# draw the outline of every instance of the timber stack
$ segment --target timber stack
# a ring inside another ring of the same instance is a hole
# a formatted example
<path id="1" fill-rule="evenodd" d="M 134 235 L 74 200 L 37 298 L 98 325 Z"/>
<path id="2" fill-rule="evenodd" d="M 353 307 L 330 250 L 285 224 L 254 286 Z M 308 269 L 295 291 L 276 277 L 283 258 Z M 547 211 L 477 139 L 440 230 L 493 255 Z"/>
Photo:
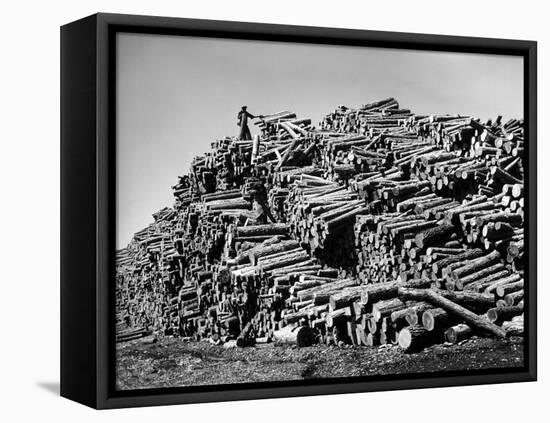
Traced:
<path id="1" fill-rule="evenodd" d="M 192 161 L 190 171 L 173 186 L 175 204 L 153 214 L 154 223 L 136 233 L 127 247 L 117 251 L 117 330 L 120 340 L 135 339 L 149 333 L 220 343 L 231 341 L 241 346 L 270 342 L 306 346 L 314 343 L 367 345 L 397 344 L 410 353 L 443 341 L 455 343 L 473 335 L 490 336 L 522 335 L 523 325 L 524 267 L 524 142 L 523 121 L 517 119 L 482 122 L 469 116 L 417 115 L 391 98 L 353 108 L 339 106 L 316 127 L 288 110 L 262 117 L 257 123 L 261 134 L 248 141 L 227 137 L 212 143 L 210 150 Z M 260 201 L 264 214 L 257 211 L 256 202 Z"/>

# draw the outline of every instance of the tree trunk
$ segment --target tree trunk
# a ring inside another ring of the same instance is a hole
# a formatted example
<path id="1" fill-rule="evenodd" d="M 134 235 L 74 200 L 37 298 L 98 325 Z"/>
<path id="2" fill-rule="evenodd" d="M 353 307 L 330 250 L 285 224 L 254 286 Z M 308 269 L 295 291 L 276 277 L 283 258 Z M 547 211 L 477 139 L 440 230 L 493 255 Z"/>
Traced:
<path id="1" fill-rule="evenodd" d="M 425 329 L 429 331 L 437 330 L 441 332 L 447 328 L 451 325 L 453 320 L 456 320 L 451 315 L 441 308 L 434 308 L 426 311 L 422 315 L 422 324 Z"/>
<path id="2" fill-rule="evenodd" d="M 518 304 L 522 299 L 523 301 L 524 293 L 524 289 L 508 294 L 504 297 L 504 300 L 507 306 L 512 306 Z"/>
<path id="3" fill-rule="evenodd" d="M 427 301 L 441 308 L 463 320 L 471 326 L 479 329 L 485 332 L 491 333 L 499 337 L 505 337 L 506 335 L 505 331 L 501 328 L 492 323 L 484 317 L 480 316 L 446 298 L 432 290 L 423 290 L 400 288 L 399 291 L 399 297 L 405 300 Z"/>
<path id="4" fill-rule="evenodd" d="M 271 224 L 236 227 L 234 229 L 234 236 L 237 237 L 265 236 L 266 235 L 284 235 L 288 233 L 289 227 L 286 223 L 273 223 Z"/>
<path id="5" fill-rule="evenodd" d="M 437 336 L 432 332 L 427 331 L 425 328 L 419 325 L 410 326 L 403 329 L 399 332 L 398 339 L 398 345 L 405 351 L 403 352 L 412 353 L 418 352 L 426 347 L 432 345 L 438 341 Z"/>
<path id="6" fill-rule="evenodd" d="M 314 339 L 313 332 L 310 327 L 304 326 L 297 326 L 295 327 L 287 326 L 279 330 L 273 332 L 273 340 L 275 344 L 284 345 L 295 345 L 299 347 L 303 347 L 312 346 Z"/>
<path id="7" fill-rule="evenodd" d="M 283 241 L 278 243 L 262 246 L 255 248 L 250 249 L 248 253 L 248 257 L 251 264 L 255 265 L 257 263 L 257 259 L 274 254 L 294 249 L 299 247 L 299 242 L 292 240 L 288 241 Z"/>
<path id="8" fill-rule="evenodd" d="M 473 335 L 472 329 L 466 324 L 458 324 L 448 329 L 445 333 L 445 338 L 448 343 L 456 344 L 463 340 L 468 338 Z"/>
<path id="9" fill-rule="evenodd" d="M 498 278 L 500 279 L 495 280 L 487 287 L 483 290 L 487 293 L 497 293 L 498 296 L 498 289 L 501 286 L 516 282 L 520 280 L 521 280 L 521 276 L 519 274 L 515 273 L 502 278 Z M 504 295 L 499 295 L 501 297 Z"/>
<path id="10" fill-rule="evenodd" d="M 437 275 L 441 275 L 442 269 L 451 264 L 463 261 L 477 258 L 483 255 L 483 250 L 479 249 L 471 249 L 473 250 L 468 250 L 463 253 L 448 257 L 438 261 L 432 264 L 432 269 Z"/>
<path id="11" fill-rule="evenodd" d="M 514 317 L 522 314 L 524 310 L 523 305 L 519 305 L 515 306 L 497 307 L 488 310 L 487 314 L 488 320 L 498 325 L 505 321 L 510 320 Z"/>
<path id="12" fill-rule="evenodd" d="M 523 290 L 524 286 L 524 282 L 523 279 L 521 280 L 507 284 L 498 286 L 495 291 L 497 296 L 501 298 L 506 296 L 506 295 L 516 291 Z"/>
<path id="13" fill-rule="evenodd" d="M 349 310 L 346 308 L 342 308 L 328 313 L 325 318 L 327 327 L 330 328 L 340 325 L 346 322 L 349 318 Z"/>
<path id="14" fill-rule="evenodd" d="M 329 305 L 331 310 L 336 310 L 342 308 L 351 306 L 353 302 L 361 299 L 362 294 L 363 286 L 357 286 L 344 289 L 340 292 L 335 293 L 331 295 L 329 301 Z"/>
<path id="15" fill-rule="evenodd" d="M 243 347 L 248 346 L 253 344 L 254 337 L 253 339 L 252 337 L 253 327 L 252 322 L 248 322 L 243 329 L 239 335 L 236 340 L 236 345 L 239 347 Z"/>
<path id="16" fill-rule="evenodd" d="M 409 325 L 413 326 L 419 324 L 421 321 L 421 317 L 425 310 L 431 309 L 434 306 L 427 302 L 418 302 L 415 306 L 411 307 L 405 318 Z"/>
<path id="17" fill-rule="evenodd" d="M 372 315 L 376 321 L 380 321 L 382 318 L 390 316 L 394 311 L 402 310 L 406 308 L 405 303 L 398 298 L 392 298 L 392 299 L 380 301 L 372 305 Z"/>
<path id="18" fill-rule="evenodd" d="M 463 291 L 482 292 L 487 288 L 493 284 L 493 282 L 502 278 L 508 277 L 510 274 L 508 270 L 504 269 L 497 272 L 486 276 L 486 277 L 477 280 L 462 286 Z"/>
<path id="19" fill-rule="evenodd" d="M 524 336 L 524 322 L 523 315 L 514 317 L 511 321 L 505 321 L 502 326 L 506 333 L 507 337 L 514 336 Z"/>
<path id="20" fill-rule="evenodd" d="M 418 247 L 422 249 L 435 245 L 448 238 L 454 231 L 454 226 L 450 224 L 444 223 L 446 224 L 439 225 L 433 228 L 426 229 L 415 236 L 415 243 Z"/>
<path id="21" fill-rule="evenodd" d="M 451 280 L 456 280 L 461 277 L 469 275 L 495 263 L 500 259 L 500 254 L 498 251 L 494 251 L 489 254 L 485 256 L 475 259 L 471 261 L 467 264 L 451 271 L 449 277 L 450 275 Z"/>
<path id="22" fill-rule="evenodd" d="M 497 263 L 484 269 L 479 270 L 466 276 L 460 277 L 455 280 L 455 285 L 457 289 L 462 290 L 464 286 L 475 281 L 486 277 L 490 275 L 503 270 L 505 266 L 501 263 Z"/>
<path id="23" fill-rule="evenodd" d="M 399 287 L 414 288 L 430 288 L 432 281 L 425 279 L 415 279 L 403 283 L 393 282 L 388 282 L 368 285 L 363 287 L 361 294 L 361 302 L 367 304 L 372 304 L 382 300 L 385 300 L 397 297 Z"/>

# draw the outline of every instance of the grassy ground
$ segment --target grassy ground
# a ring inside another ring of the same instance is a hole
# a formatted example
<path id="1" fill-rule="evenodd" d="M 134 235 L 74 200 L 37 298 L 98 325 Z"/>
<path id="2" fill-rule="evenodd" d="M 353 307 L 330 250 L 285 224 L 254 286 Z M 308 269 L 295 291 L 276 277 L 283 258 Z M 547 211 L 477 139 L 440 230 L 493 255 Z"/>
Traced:
<path id="1" fill-rule="evenodd" d="M 416 354 L 404 354 L 397 346 L 371 347 L 348 347 L 342 348 L 319 345 L 305 348 L 277 347 L 270 345 L 245 348 L 226 348 L 212 345 L 206 342 L 188 342 L 167 338 L 154 343 L 146 338 L 117 345 L 117 389 L 134 389 L 276 381 L 358 376 L 397 374 L 452 370 L 467 370 L 516 367 L 523 366 L 523 338 L 500 340 L 475 337 L 458 345 L 436 345 Z"/>

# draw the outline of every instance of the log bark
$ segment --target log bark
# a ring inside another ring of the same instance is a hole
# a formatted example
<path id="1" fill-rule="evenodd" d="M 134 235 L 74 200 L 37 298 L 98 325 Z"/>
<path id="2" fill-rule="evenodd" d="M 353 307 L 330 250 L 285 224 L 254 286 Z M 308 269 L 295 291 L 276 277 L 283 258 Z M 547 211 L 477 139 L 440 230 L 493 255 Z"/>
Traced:
<path id="1" fill-rule="evenodd" d="M 365 304 L 372 304 L 382 300 L 385 300 L 397 297 L 399 287 L 414 288 L 429 288 L 432 283 L 430 280 L 424 279 L 415 279 L 417 280 L 412 280 L 402 283 L 394 282 L 390 282 L 367 285 L 361 291 L 361 302 Z"/>
<path id="2" fill-rule="evenodd" d="M 524 310 L 523 305 L 518 305 L 515 306 L 496 307 L 488 310 L 487 314 L 488 320 L 500 326 L 504 321 L 510 320 L 514 317 L 522 314 Z"/>
<path id="3" fill-rule="evenodd" d="M 328 313 L 325 318 L 327 327 L 330 328 L 340 325 L 348 321 L 350 313 L 349 310 L 350 309 L 343 308 L 335 310 Z"/>
<path id="4" fill-rule="evenodd" d="M 250 237 L 255 236 L 278 235 L 284 235 L 288 233 L 289 227 L 286 223 L 271 223 L 273 224 L 257 225 L 238 227 L 234 227 L 234 237 Z"/>
<path id="5" fill-rule="evenodd" d="M 392 298 L 392 299 L 380 301 L 372 305 L 372 315 L 376 321 L 380 321 L 382 318 L 390 316 L 393 312 L 407 308 L 404 302 L 397 298 Z"/>
<path id="6" fill-rule="evenodd" d="M 432 290 L 426 290 L 399 288 L 399 296 L 404 300 L 408 300 L 425 301 L 440 307 L 461 319 L 471 326 L 488 333 L 494 334 L 498 337 L 505 337 L 506 335 L 505 331 L 501 328 L 492 323 L 484 317 L 478 315 L 446 298 Z"/>
<path id="7" fill-rule="evenodd" d="M 329 306 L 331 310 L 336 310 L 342 308 L 351 306 L 354 302 L 361 299 L 363 287 L 358 285 L 357 287 L 353 287 L 347 288 L 341 291 L 330 296 L 329 302 Z"/>
<path id="8" fill-rule="evenodd" d="M 236 345 L 239 347 L 243 347 L 248 346 L 253 344 L 254 338 L 252 338 L 253 326 L 252 322 L 248 322 L 243 329 L 239 335 L 236 340 Z"/>
<path id="9" fill-rule="evenodd" d="M 438 261 L 432 264 L 432 269 L 437 275 L 441 275 L 441 271 L 446 267 L 452 264 L 466 260 L 474 259 L 479 257 L 483 255 L 483 250 L 479 249 L 471 249 L 473 250 L 468 250 L 463 253 L 451 256 L 447 258 Z"/>
<path id="10" fill-rule="evenodd" d="M 462 276 L 455 280 L 455 285 L 457 289 L 462 290 L 464 286 L 468 284 L 503 270 L 505 266 L 501 263 L 497 263 L 493 265 L 483 269 L 481 269 L 466 276 Z"/>
<path id="11" fill-rule="evenodd" d="M 434 333 L 427 330 L 423 327 L 419 325 L 410 326 L 403 329 L 399 332 L 398 339 L 398 344 L 403 351 L 407 353 L 413 353 L 418 352 L 428 346 L 432 345 L 438 341 L 437 337 Z"/>
<path id="12" fill-rule="evenodd" d="M 299 247 L 299 242 L 292 240 L 284 241 L 277 243 L 267 245 L 254 248 L 248 251 L 248 258 L 251 264 L 256 265 L 257 259 L 274 254 L 294 249 Z"/>
<path id="13" fill-rule="evenodd" d="M 442 308 L 435 308 L 424 311 L 422 315 L 422 325 L 426 330 L 431 331 L 437 330 L 442 331 L 449 327 L 455 319 L 453 319 L 451 315 Z"/>
<path id="14" fill-rule="evenodd" d="M 524 281 L 522 280 L 518 280 L 518 281 L 498 286 L 495 291 L 497 296 L 502 298 L 506 296 L 506 295 L 516 291 L 523 290 L 524 286 Z"/>
<path id="15" fill-rule="evenodd" d="M 445 340 L 450 343 L 456 344 L 468 338 L 473 335 L 472 329 L 466 324 L 462 323 L 451 327 L 445 332 Z"/>
<path id="16" fill-rule="evenodd" d="M 411 307 L 405 318 L 409 325 L 413 326 L 421 323 L 421 317 L 424 312 L 425 311 L 434 307 L 434 306 L 429 303 L 425 302 L 418 302 L 415 306 Z"/>
<path id="17" fill-rule="evenodd" d="M 453 270 L 450 273 L 450 278 L 455 281 L 462 277 L 476 272 L 482 269 L 492 265 L 500 259 L 500 254 L 498 251 L 494 251 L 489 254 L 485 256 L 472 260 L 467 264 L 463 266 Z"/>
<path id="18" fill-rule="evenodd" d="M 524 289 L 508 294 L 504 297 L 504 300 L 507 306 L 512 306 L 518 304 L 522 299 L 523 301 L 524 293 Z"/>
<path id="19" fill-rule="evenodd" d="M 306 326 L 298 326 L 294 327 L 286 326 L 279 330 L 273 332 L 273 343 L 280 345 L 295 345 L 299 347 L 303 347 L 312 346 L 314 339 L 314 335 L 312 329 Z"/>
<path id="20" fill-rule="evenodd" d="M 433 246 L 448 238 L 452 234 L 454 230 L 454 226 L 450 224 L 442 224 L 432 228 L 426 229 L 415 236 L 415 244 L 421 249 Z"/>
<path id="21" fill-rule="evenodd" d="M 495 293 L 498 295 L 498 291 L 497 291 L 500 286 L 507 285 L 511 283 L 514 283 L 520 280 L 521 280 L 521 276 L 519 274 L 515 273 L 499 279 L 493 281 L 490 285 L 485 288 L 485 292 L 488 293 Z M 501 297 L 504 295 L 499 295 Z"/>
<path id="22" fill-rule="evenodd" d="M 515 317 L 510 321 L 503 322 L 502 326 L 506 333 L 507 337 L 514 336 L 524 336 L 524 322 L 523 315 Z"/>

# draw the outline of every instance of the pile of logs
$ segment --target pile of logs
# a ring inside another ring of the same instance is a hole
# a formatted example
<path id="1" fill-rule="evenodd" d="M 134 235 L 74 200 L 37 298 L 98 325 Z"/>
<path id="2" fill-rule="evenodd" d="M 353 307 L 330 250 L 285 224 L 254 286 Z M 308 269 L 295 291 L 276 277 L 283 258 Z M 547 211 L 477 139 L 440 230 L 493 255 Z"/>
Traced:
<path id="1" fill-rule="evenodd" d="M 234 342 L 239 346 L 271 342 L 304 346 L 314 343 L 368 345 L 395 344 L 412 353 L 437 342 L 458 342 L 472 335 L 506 336 L 523 334 L 524 206 L 523 121 L 515 119 L 503 123 L 501 117 L 484 123 L 466 116 L 416 115 L 391 98 L 354 108 L 340 106 L 316 127 L 288 110 L 263 117 L 256 123 L 262 134 L 245 141 L 229 137 L 213 142 L 209 151 L 193 160 L 190 171 L 172 187 L 176 203 L 153 214 L 154 223 L 136 233 L 128 246 L 116 252 L 117 341 L 131 340 L 152 332 L 189 339 L 207 339 L 215 343 Z"/>

